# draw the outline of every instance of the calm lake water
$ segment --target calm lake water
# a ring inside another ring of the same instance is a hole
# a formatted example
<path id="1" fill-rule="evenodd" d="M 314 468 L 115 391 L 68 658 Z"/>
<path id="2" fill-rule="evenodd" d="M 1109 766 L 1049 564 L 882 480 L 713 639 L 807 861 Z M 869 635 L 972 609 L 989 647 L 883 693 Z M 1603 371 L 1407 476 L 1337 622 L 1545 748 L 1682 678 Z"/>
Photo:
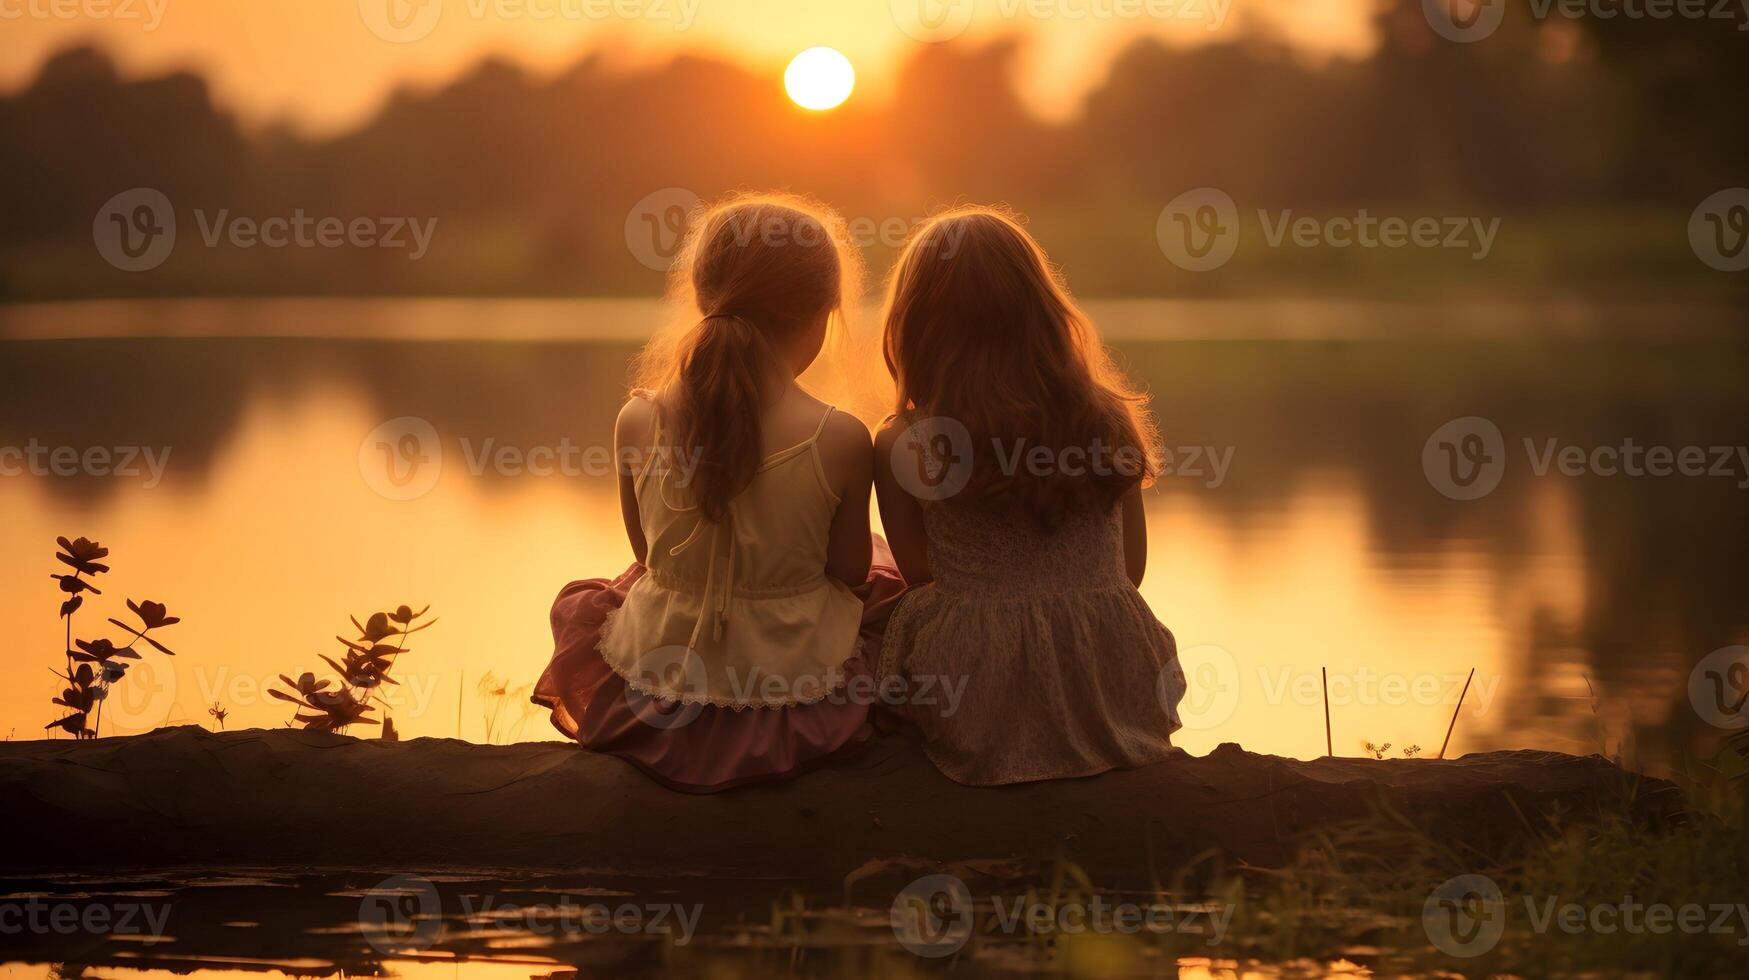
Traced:
<path id="1" fill-rule="evenodd" d="M 1437 752 L 1473 668 L 1449 754 L 1517 746 L 1606 753 L 1662 773 L 1717 745 L 1695 669 L 1712 651 L 1749 641 L 1743 567 L 1749 548 L 1749 465 L 1734 447 L 1749 444 L 1748 346 L 1676 313 L 1609 317 L 1568 309 L 1539 331 L 1537 310 L 1513 310 L 1514 338 L 1492 316 L 1466 331 L 1452 314 L 1402 307 L 1097 304 L 1130 367 L 1151 387 L 1176 469 L 1148 494 L 1152 561 L 1143 594 L 1178 637 L 1192 687 L 1180 744 L 1198 755 L 1223 742 L 1306 759 L 1324 752 L 1323 686 L 1328 678 L 1334 751 L 1359 756 L 1368 742 Z M 176 658 L 148 653 L 105 708 L 106 734 L 225 718 L 227 728 L 285 725 L 291 707 L 264 694 L 280 673 L 323 672 L 349 617 L 407 602 L 440 618 L 399 663 L 391 713 L 402 734 L 502 741 L 554 737 L 525 695 L 549 654 L 548 605 L 564 581 L 620 571 L 630 559 L 602 458 L 630 357 L 657 318 L 650 303 L 232 303 L 13 307 L 0 321 L 0 445 L 40 453 L 0 459 L 0 608 L 10 651 L 0 666 L 0 726 L 15 738 L 40 738 L 62 658 L 54 538 L 85 535 L 111 548 L 112 569 L 76 621 L 80 637 L 119 635 L 101 624 L 130 598 L 159 599 L 184 621 L 162 633 Z M 742 887 L 692 951 L 639 936 L 564 946 L 502 908 L 576 900 L 672 902 L 699 889 L 686 883 L 444 881 L 442 943 L 390 956 L 364 936 L 379 876 L 346 879 L 12 882 L 12 899 L 44 892 L 61 902 L 177 906 L 168 946 L 79 933 L 6 954 L 0 977 L 83 976 L 93 962 L 105 977 L 375 974 L 483 978 L 660 971 L 749 976 L 806 960 L 799 947 L 823 942 L 851 973 L 922 968 L 893 944 L 884 908 L 847 907 L 785 939 L 785 886 Z M 1720 475 L 1562 474 L 1544 455 L 1627 445 L 1704 449 Z M 1118 946 L 1088 953 L 1090 969 L 1233 976 L 1222 957 Z M 58 475 L 55 448 L 103 449 L 129 473 Z M 838 368 L 813 379 L 828 394 L 869 391 L 872 375 Z"/>
<path id="2" fill-rule="evenodd" d="M 1611 339 L 1582 339 L 1585 312 L 1564 311 L 1549 336 L 1505 340 L 1489 327 L 1455 338 L 1449 310 L 1435 330 L 1415 307 L 1320 306 L 1097 304 L 1130 368 L 1151 387 L 1176 470 L 1148 494 L 1152 562 L 1142 592 L 1179 641 L 1192 687 L 1181 745 L 1199 755 L 1226 740 L 1263 752 L 1311 758 L 1324 752 L 1323 673 L 1328 671 L 1334 751 L 1358 756 L 1367 742 L 1436 753 L 1473 667 L 1450 753 L 1521 746 L 1616 754 L 1660 772 L 1717 740 L 1690 700 L 1690 672 L 1712 651 L 1749 640 L 1743 564 L 1749 539 L 1749 460 L 1730 447 L 1718 476 L 1538 473 L 1543 455 L 1624 446 L 1705 449 L 1749 445 L 1748 346 L 1714 330 L 1675 329 L 1645 312 L 1599 325 Z M 399 604 L 431 605 L 439 620 L 400 661 L 392 715 L 401 733 L 499 741 L 554 737 L 524 696 L 549 655 L 548 604 L 566 580 L 619 572 L 629 561 L 604 457 L 629 358 L 657 318 L 652 302 L 129 303 L 12 308 L 0 320 L 0 444 L 40 453 L 0 458 L 0 600 L 12 651 L 0 667 L 0 730 L 35 739 L 49 719 L 63 640 L 52 573 L 55 536 L 90 536 L 112 549 L 112 571 L 75 623 L 80 636 L 120 635 L 102 624 L 130 598 L 159 599 L 184 620 L 162 635 L 177 657 L 147 654 L 105 709 L 104 731 L 119 734 L 177 723 L 212 724 L 215 703 L 233 727 L 285 725 L 291 707 L 263 693 L 280 673 L 324 672 L 348 617 Z M 1484 417 L 1500 432 L 1498 487 L 1476 500 L 1452 499 L 1451 457 L 1471 469 L 1465 432 L 1433 434 L 1460 417 Z M 57 475 L 54 448 L 108 449 L 110 475 Z M 818 380 L 829 394 L 877 376 L 865 366 L 861 378 L 825 369 Z M 1308 323 L 1340 339 L 1307 339 Z"/>

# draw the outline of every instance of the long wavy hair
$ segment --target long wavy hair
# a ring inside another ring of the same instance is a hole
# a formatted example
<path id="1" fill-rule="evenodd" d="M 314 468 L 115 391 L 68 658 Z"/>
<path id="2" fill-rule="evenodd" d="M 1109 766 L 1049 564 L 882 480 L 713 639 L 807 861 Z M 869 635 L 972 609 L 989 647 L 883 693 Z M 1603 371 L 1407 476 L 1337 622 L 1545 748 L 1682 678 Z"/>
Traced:
<path id="1" fill-rule="evenodd" d="M 766 193 L 738 195 L 694 213 L 670 277 L 669 300 L 684 326 L 659 334 L 639 355 L 635 367 L 636 386 L 657 393 L 673 446 L 699 454 L 687 488 L 703 516 L 714 521 L 723 519 L 730 501 L 749 484 L 764 457 L 762 417 L 778 375 L 775 350 L 822 320 L 841 321 L 859 272 L 843 221 L 829 209 L 797 196 Z"/>
<path id="2" fill-rule="evenodd" d="M 964 207 L 935 216 L 916 229 L 893 270 L 887 295 L 883 344 L 884 360 L 897 388 L 897 414 L 902 418 L 943 417 L 960 422 L 971 436 L 972 471 L 957 499 L 977 500 L 1026 514 L 1048 528 L 1080 508 L 1111 505 L 1136 484 L 1150 484 L 1158 472 L 1158 435 L 1146 394 L 1119 369 L 1038 243 L 1010 215 L 988 207 Z M 1013 466 L 1014 452 L 1042 446 L 1061 456 L 1063 449 L 1105 450 L 1105 467 Z"/>

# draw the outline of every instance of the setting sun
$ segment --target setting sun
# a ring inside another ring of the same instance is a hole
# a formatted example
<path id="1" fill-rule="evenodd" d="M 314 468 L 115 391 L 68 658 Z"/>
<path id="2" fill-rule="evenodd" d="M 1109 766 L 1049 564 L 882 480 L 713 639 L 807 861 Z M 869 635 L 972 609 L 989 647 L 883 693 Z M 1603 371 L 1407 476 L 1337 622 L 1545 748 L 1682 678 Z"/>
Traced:
<path id="1" fill-rule="evenodd" d="M 796 104 L 807 109 L 819 111 L 832 109 L 843 103 L 850 96 L 855 84 L 855 70 L 848 58 L 837 50 L 827 47 L 814 47 L 799 53 L 787 67 L 784 80 L 787 93 Z"/>

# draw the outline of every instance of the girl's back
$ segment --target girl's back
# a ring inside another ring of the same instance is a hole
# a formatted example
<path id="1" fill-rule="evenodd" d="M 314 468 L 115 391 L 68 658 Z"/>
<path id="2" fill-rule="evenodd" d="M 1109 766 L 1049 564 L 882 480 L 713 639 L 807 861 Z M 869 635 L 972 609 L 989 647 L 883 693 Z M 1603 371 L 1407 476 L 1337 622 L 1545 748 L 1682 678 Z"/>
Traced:
<path id="1" fill-rule="evenodd" d="M 671 282 L 673 306 L 699 315 L 683 332 L 654 339 L 638 357 L 639 388 L 615 423 L 620 509 L 635 563 L 616 579 L 582 579 L 563 588 L 551 609 L 555 651 L 532 696 L 551 710 L 554 726 L 590 749 L 620 756 L 676 790 L 707 792 L 800 773 L 862 743 L 869 733 L 867 700 L 845 696 L 851 679 L 868 676 L 863 649 L 878 649 L 880 624 L 900 587 L 896 569 L 873 566 L 867 509 L 874 461 L 866 427 L 809 395 L 796 380 L 819 355 L 832 320 L 842 315 L 855 284 L 853 253 L 842 219 L 802 201 L 777 195 L 738 197 L 700 213 L 690 227 Z"/>
<path id="2" fill-rule="evenodd" d="M 1048 532 L 1028 518 L 949 500 L 922 506 L 934 583 L 909 591 L 889 622 L 879 674 L 908 677 L 911 690 L 957 692 L 953 698 L 929 697 L 930 703 L 907 703 L 903 712 L 922 730 L 931 759 L 950 777 L 967 784 L 986 785 L 1086 775 L 1158 761 L 1171 752 L 1170 733 L 1179 727 L 1176 706 L 1185 689 L 1172 634 L 1160 625 L 1124 571 L 1120 508 L 1079 510 Z"/>
<path id="3" fill-rule="evenodd" d="M 889 622 L 880 672 L 913 681 L 903 711 L 922 730 L 931 759 L 951 778 L 976 785 L 1080 776 L 1166 758 L 1185 686 L 1173 639 L 1138 592 L 1148 552 L 1140 489 L 1155 472 L 1155 433 L 1144 395 L 1122 376 L 1037 244 L 1015 221 L 988 209 L 968 208 L 931 219 L 908 244 L 894 270 L 884 333 L 885 360 L 897 386 L 896 412 L 876 439 L 880 509 L 900 569 L 912 585 Z"/>
<path id="4" fill-rule="evenodd" d="M 841 498 L 827 472 L 822 441 L 836 412 L 830 407 L 792 391 L 789 410 L 816 416 L 812 431 L 798 441 L 768 453 L 718 521 L 703 520 L 689 487 L 698 462 L 668 436 L 661 402 L 649 397 L 639 411 L 649 419 L 647 436 L 639 441 L 646 462 L 633 477 L 639 523 L 648 546 L 647 574 L 632 587 L 600 645 L 604 659 L 638 688 L 689 702 L 742 707 L 794 704 L 818 699 L 843 681 L 843 664 L 857 644 L 863 605 L 847 586 L 826 574 L 832 526 Z M 668 677 L 680 650 L 689 651 L 687 677 Z M 798 431 L 791 420 L 779 419 L 767 428 L 786 439 Z"/>
<path id="5" fill-rule="evenodd" d="M 948 501 L 924 505 L 923 515 L 934 582 L 939 587 L 963 592 L 988 591 L 1010 598 L 1119 590 L 1134 591 L 1124 568 L 1119 511 L 1104 513 L 1090 509 L 1071 514 L 1059 527 L 1047 532 L 1026 516 Z"/>

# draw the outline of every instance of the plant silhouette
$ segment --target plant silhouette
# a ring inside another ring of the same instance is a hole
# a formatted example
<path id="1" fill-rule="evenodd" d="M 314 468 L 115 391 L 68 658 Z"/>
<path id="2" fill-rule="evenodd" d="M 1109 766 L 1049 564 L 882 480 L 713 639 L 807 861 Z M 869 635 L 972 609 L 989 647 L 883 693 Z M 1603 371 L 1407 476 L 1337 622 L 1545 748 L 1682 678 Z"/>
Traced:
<path id="1" fill-rule="evenodd" d="M 179 617 L 170 616 L 163 602 L 126 600 L 129 610 L 141 621 L 139 628 L 111 616 L 107 621 L 127 632 L 133 638 L 122 648 L 107 638 L 75 639 L 73 634 L 74 616 L 83 607 L 86 594 L 103 594 L 91 581 L 111 568 L 99 560 L 108 557 L 110 550 L 84 537 L 72 540 L 59 536 L 56 559 L 73 570 L 69 573 L 50 573 L 66 596 L 60 606 L 60 616 L 65 622 L 65 671 L 55 673 L 67 686 L 51 701 L 71 712 L 45 725 L 45 730 L 63 730 L 79 738 L 96 738 L 99 734 L 103 706 L 113 686 L 124 679 L 131 663 L 142 658 L 133 648 L 141 641 L 169 656 L 175 653 L 148 634 L 180 622 Z"/>
<path id="2" fill-rule="evenodd" d="M 370 704 L 373 694 L 385 684 L 397 684 L 389 673 L 399 655 L 406 652 L 405 638 L 436 623 L 436 619 L 418 622 L 429 610 L 429 606 L 416 612 L 404 604 L 392 611 L 372 613 L 362 624 L 355 616 L 351 621 L 360 633 L 355 641 L 335 636 L 347 649 L 341 660 L 321 655 L 340 680 L 337 686 L 306 671 L 295 680 L 286 674 L 279 677 L 288 690 L 269 689 L 268 694 L 298 706 L 293 720 L 309 731 L 342 732 L 352 724 L 377 725 L 383 722 L 364 716 L 373 710 Z M 394 730 L 391 723 L 385 727 L 385 737 Z M 375 699 L 386 708 L 389 704 L 379 696 Z"/>

